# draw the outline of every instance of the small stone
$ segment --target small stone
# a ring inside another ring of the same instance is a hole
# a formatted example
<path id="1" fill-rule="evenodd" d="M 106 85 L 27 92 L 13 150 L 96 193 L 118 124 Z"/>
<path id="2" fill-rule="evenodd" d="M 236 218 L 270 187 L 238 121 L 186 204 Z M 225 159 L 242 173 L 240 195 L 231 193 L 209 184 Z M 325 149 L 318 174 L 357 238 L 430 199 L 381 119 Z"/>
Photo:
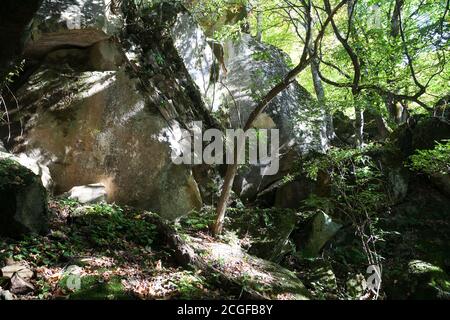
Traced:
<path id="1" fill-rule="evenodd" d="M 1 270 L 2 276 L 7 278 L 11 278 L 16 274 L 20 276 L 21 278 L 26 279 L 30 279 L 34 276 L 34 272 L 26 267 L 22 265 L 18 264 L 12 264 L 14 265 L 9 265 L 2 268 Z"/>
<path id="2" fill-rule="evenodd" d="M 0 301 L 5 300 L 3 301 L 7 301 L 14 300 L 15 298 L 15 297 L 11 292 L 7 290 L 2 290 L 0 287 Z"/>
<path id="3" fill-rule="evenodd" d="M 10 291 L 15 294 L 26 294 L 35 290 L 35 289 L 33 285 L 22 278 L 21 278 L 17 273 L 12 276 L 11 280 L 11 284 Z"/>
<path id="4" fill-rule="evenodd" d="M 77 186 L 72 188 L 68 193 L 68 198 L 71 199 L 76 200 L 82 204 L 92 204 L 97 203 L 106 202 L 107 196 L 106 190 L 104 185 L 99 183 L 100 184 L 92 184 L 84 186 Z"/>
<path id="5" fill-rule="evenodd" d="M 0 212 L 2 224 L 0 222 L 0 236 L 16 238 L 26 234 L 42 234 L 48 231 L 48 208 L 46 191 L 42 184 L 41 179 L 30 170 L 19 163 L 18 158 L 10 154 L 0 152 L 0 182 L 1 186 L 0 199 Z"/>

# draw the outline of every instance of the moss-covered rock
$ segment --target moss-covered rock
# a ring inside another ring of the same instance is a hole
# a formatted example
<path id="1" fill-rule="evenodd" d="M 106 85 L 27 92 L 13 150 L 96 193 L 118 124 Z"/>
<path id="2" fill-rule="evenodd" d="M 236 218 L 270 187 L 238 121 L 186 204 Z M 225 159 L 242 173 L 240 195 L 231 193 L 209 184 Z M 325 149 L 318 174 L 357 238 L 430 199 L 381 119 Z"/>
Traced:
<path id="1" fill-rule="evenodd" d="M 312 218 L 311 225 L 311 232 L 304 248 L 302 248 L 301 255 L 313 257 L 318 256 L 320 251 L 323 247 L 339 230 L 342 226 L 332 220 L 330 216 L 329 216 L 323 212 L 319 212 Z"/>
<path id="2" fill-rule="evenodd" d="M 276 300 L 307 300 L 311 298 L 310 293 L 295 273 L 277 264 L 248 254 L 237 245 L 232 245 L 223 243 L 207 241 L 208 240 L 186 236 L 186 240 L 196 253 L 210 266 L 222 274 L 226 278 L 242 287 L 244 291 L 251 292 L 260 298 Z"/>
<path id="3" fill-rule="evenodd" d="M 404 268 L 400 268 L 393 273 L 392 276 L 395 280 L 395 285 L 389 285 L 387 289 L 390 298 L 395 299 L 418 299 L 422 300 L 427 299 L 450 299 L 450 276 L 441 268 L 428 262 L 420 260 L 411 260 Z"/>
<path id="4" fill-rule="evenodd" d="M 17 237 L 25 234 L 34 233 L 44 233 L 47 229 L 47 197 L 45 189 L 42 185 L 39 177 L 34 174 L 33 172 L 19 164 L 13 157 L 7 157 L 3 152 L 0 156 L 0 236 Z"/>
<path id="5" fill-rule="evenodd" d="M 330 262 L 322 258 L 302 258 L 296 255 L 294 265 L 290 266 L 294 268 L 297 275 L 312 293 L 316 299 L 337 299 L 338 288 L 336 276 Z"/>

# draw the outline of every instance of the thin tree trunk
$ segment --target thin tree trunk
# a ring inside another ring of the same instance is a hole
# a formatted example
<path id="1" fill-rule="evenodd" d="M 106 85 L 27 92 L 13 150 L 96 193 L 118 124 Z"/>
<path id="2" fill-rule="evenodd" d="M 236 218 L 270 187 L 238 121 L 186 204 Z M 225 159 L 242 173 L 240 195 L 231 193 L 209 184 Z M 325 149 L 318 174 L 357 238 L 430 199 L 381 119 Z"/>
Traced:
<path id="1" fill-rule="evenodd" d="M 224 219 L 228 202 L 231 192 L 238 166 L 238 154 L 239 146 L 233 143 L 235 145 L 234 150 L 234 164 L 228 164 L 221 193 L 216 210 L 216 221 L 213 228 L 213 234 L 216 236 L 222 232 Z M 264 110 L 267 106 L 276 96 L 290 85 L 294 81 L 296 76 L 308 66 L 310 59 L 307 59 L 305 55 L 299 64 L 286 75 L 284 79 L 273 88 L 269 92 L 260 102 L 250 115 L 243 129 L 244 133 L 245 132 L 252 127 L 253 123 L 256 119 Z"/>
<path id="2" fill-rule="evenodd" d="M 231 192 L 238 166 L 235 160 L 235 164 L 227 166 L 227 169 L 222 190 L 217 206 L 216 212 L 217 216 L 213 231 L 214 236 L 222 233 L 223 225 L 228 202 Z"/>
<path id="3" fill-rule="evenodd" d="M 400 17 L 401 11 L 405 0 L 395 0 L 395 4 L 391 19 L 391 29 L 390 36 L 392 41 L 395 41 L 398 37 L 400 33 Z M 397 117 L 396 106 L 396 102 L 392 94 L 388 94 L 386 98 L 385 103 L 387 110 L 393 120 L 398 124 Z M 391 73 L 388 69 L 388 77 L 389 75 L 388 83 L 394 82 L 390 78 L 395 78 L 395 69 Z M 394 65 L 396 61 L 393 61 L 393 56 L 390 57 L 392 65 Z"/>
<path id="4" fill-rule="evenodd" d="M 333 119 L 332 115 L 330 111 L 327 107 L 326 102 L 324 90 L 322 82 L 320 78 L 319 67 L 320 62 L 319 62 L 317 58 L 311 60 L 311 73 L 314 87 L 319 107 L 323 109 L 324 114 L 325 118 L 325 126 L 324 130 L 322 130 L 328 141 L 335 139 Z"/>

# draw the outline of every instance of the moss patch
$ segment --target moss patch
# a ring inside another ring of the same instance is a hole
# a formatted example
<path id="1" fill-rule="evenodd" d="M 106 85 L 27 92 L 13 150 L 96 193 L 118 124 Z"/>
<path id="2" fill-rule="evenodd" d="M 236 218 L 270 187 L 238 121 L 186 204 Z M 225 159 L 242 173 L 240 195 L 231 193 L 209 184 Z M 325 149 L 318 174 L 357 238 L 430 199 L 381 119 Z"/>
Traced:
<path id="1" fill-rule="evenodd" d="M 79 289 L 73 288 L 73 284 L 69 284 L 70 289 L 67 284 L 75 281 L 69 278 L 74 276 L 69 275 L 62 278 L 60 282 L 60 285 L 63 291 L 74 291 L 67 296 L 72 300 L 129 300 L 134 298 L 125 289 L 122 283 L 122 279 L 119 277 L 113 277 L 107 281 L 98 276 L 85 276 L 80 278 Z"/>

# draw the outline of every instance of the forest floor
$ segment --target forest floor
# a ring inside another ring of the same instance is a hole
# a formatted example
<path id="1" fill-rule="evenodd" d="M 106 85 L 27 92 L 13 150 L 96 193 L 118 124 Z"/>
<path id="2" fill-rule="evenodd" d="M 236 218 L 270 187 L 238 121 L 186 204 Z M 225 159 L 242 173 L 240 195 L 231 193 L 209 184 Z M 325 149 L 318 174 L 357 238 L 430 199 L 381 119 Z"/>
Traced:
<path id="1" fill-rule="evenodd" d="M 238 299 L 242 298 L 263 299 L 358 299 L 365 294 L 362 284 L 367 263 L 352 229 L 345 231 L 318 258 L 301 258 L 278 246 L 293 230 L 283 235 L 282 228 L 272 217 L 283 217 L 283 221 L 294 214 L 296 219 L 306 219 L 301 214 L 293 212 L 280 212 L 273 209 L 261 209 L 245 212 L 233 209 L 228 214 L 224 235 L 215 240 L 210 234 L 209 229 L 214 217 L 206 211 L 186 216 L 175 222 L 165 224 L 166 228 L 161 229 L 155 214 L 132 208 L 106 204 L 83 205 L 69 199 L 51 199 L 49 203 L 50 233 L 45 236 L 28 236 L 19 240 L 0 238 L 0 300 L 7 289 L 23 300 L 48 299 L 111 299 Z M 413 298 L 449 298 L 450 286 L 448 274 L 448 243 L 450 222 L 444 218 L 445 199 L 437 193 L 428 203 L 420 198 L 409 200 L 396 209 L 397 214 L 390 213 L 379 218 L 385 239 L 378 245 L 384 258 L 383 285 L 388 297 L 396 299 Z M 279 259 L 267 255 L 273 252 L 283 253 Z M 421 188 L 416 194 L 426 194 Z"/>
<path id="2" fill-rule="evenodd" d="M 174 260 L 172 250 L 159 241 L 155 226 L 145 221 L 144 214 L 130 208 L 123 208 L 112 205 L 81 206 L 69 200 L 51 200 L 50 205 L 50 235 L 28 237 L 21 240 L 5 240 L 0 243 L 0 255 L 1 267 L 19 265 L 23 268 L 32 271 L 33 275 L 28 279 L 29 289 L 18 295 L 20 299 L 182 299 L 199 299 L 236 298 L 228 293 L 209 284 L 200 271 L 182 268 Z M 8 279 L 0 277 L 0 286 L 5 286 Z"/>

